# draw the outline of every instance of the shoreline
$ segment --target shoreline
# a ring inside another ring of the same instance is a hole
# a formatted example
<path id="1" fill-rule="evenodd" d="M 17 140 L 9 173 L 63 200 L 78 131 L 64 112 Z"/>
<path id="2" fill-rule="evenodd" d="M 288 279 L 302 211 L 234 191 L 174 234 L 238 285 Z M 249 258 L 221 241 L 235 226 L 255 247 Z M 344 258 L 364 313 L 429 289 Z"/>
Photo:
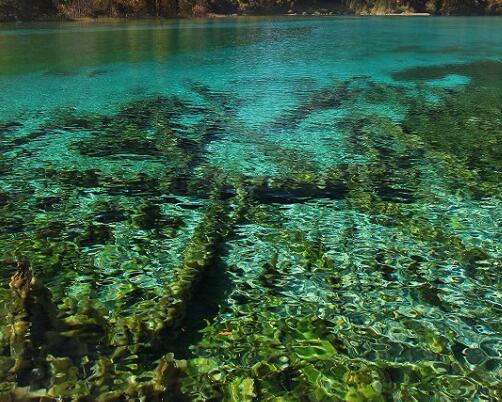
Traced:
<path id="1" fill-rule="evenodd" d="M 500 14 L 492 15 L 488 14 L 478 15 L 451 15 L 435 14 L 423 12 L 383 13 L 349 13 L 319 12 L 318 11 L 311 13 L 292 13 L 270 14 L 240 14 L 234 13 L 230 14 L 208 13 L 203 15 L 183 17 L 179 16 L 168 17 L 164 16 L 138 15 L 130 16 L 99 16 L 95 17 L 89 16 L 70 17 L 66 16 L 42 16 L 31 19 L 0 19 L 0 24 L 24 23 L 37 22 L 82 22 L 86 23 L 99 22 L 129 21 L 136 20 L 153 21 L 184 20 L 221 19 L 236 18 L 240 17 L 249 18 L 292 17 L 502 17 Z"/>

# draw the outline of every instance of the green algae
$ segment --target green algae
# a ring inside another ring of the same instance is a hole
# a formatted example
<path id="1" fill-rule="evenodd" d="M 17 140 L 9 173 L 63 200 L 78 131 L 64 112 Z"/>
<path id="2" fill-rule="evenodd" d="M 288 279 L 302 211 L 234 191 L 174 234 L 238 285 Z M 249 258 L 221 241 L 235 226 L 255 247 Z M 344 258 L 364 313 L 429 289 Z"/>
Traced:
<path id="1" fill-rule="evenodd" d="M 498 63 L 446 66 L 444 71 L 473 75 L 469 85 L 457 89 L 377 83 L 364 76 L 331 83 L 308 96 L 268 127 L 248 126 L 239 119 L 239 96 L 192 82 L 187 84 L 201 102 L 156 96 L 125 105 L 114 114 L 79 116 L 63 109 L 31 132 L 12 122 L 2 123 L 1 158 L 9 163 L 3 169 L 0 206 L 2 282 L 1 297 L 0 374 L 2 398 L 85 400 L 371 401 L 398 400 L 455 400 L 500 399 L 501 334 L 500 235 L 496 226 L 500 218 L 500 87 L 494 84 Z M 297 130 L 304 122 L 327 114 L 349 158 L 326 166 L 310 151 L 274 141 L 269 130 Z M 258 174 L 248 169 L 245 152 L 236 160 L 222 160 L 212 147 L 227 140 L 247 141 L 266 162 Z M 221 304 L 215 313 L 200 307 L 207 301 L 197 299 L 205 285 L 218 282 L 226 284 L 209 293 Z M 395 74 L 396 79 L 434 79 L 446 74 L 437 67 Z M 372 113 L 371 105 L 400 106 L 400 117 Z M 199 335 L 184 343 L 187 328 L 201 328 Z M 56 155 L 48 149 L 56 137 L 62 146 Z M 364 98 L 366 106 L 347 114 Z M 183 361 L 175 354 L 184 349 Z"/>

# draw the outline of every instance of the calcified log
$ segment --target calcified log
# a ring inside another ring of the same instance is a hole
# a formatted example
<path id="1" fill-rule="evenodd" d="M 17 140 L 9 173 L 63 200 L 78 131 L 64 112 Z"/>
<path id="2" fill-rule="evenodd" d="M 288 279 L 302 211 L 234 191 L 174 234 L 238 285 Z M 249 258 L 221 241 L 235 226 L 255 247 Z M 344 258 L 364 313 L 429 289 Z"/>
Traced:
<path id="1" fill-rule="evenodd" d="M 312 162 L 314 155 L 305 151 L 299 152 L 294 149 L 282 146 L 277 142 L 270 141 L 264 133 L 262 129 L 257 129 L 246 126 L 241 120 L 238 115 L 238 111 L 232 104 L 238 102 L 229 94 L 224 92 L 214 91 L 203 85 L 192 83 L 190 88 L 207 102 L 207 112 L 209 119 L 215 122 L 222 132 L 233 135 L 240 140 L 244 139 L 252 144 L 265 154 L 273 157 L 275 163 L 285 169 L 289 169 L 294 168 L 295 171 L 314 171 L 316 168 Z"/>
<path id="2" fill-rule="evenodd" d="M 164 336 L 174 335 L 173 330 L 178 327 L 185 314 L 186 307 L 198 282 L 219 256 L 222 246 L 228 237 L 233 231 L 235 226 L 242 218 L 246 204 L 247 194 L 244 190 L 238 190 L 237 195 L 226 201 L 221 200 L 222 193 L 218 191 L 200 224 L 196 228 L 192 237 L 183 254 L 183 263 L 175 270 L 173 283 L 165 287 L 163 298 L 155 301 L 148 301 L 142 304 L 143 314 L 117 320 L 114 324 L 117 329 L 110 341 L 112 345 L 117 346 L 115 357 L 122 355 L 125 350 L 131 351 L 131 345 L 136 352 L 144 348 L 155 347 L 160 343 L 165 342 Z"/>
<path id="3" fill-rule="evenodd" d="M 10 281 L 9 286 L 13 292 L 14 300 L 9 331 L 9 342 L 11 355 L 15 360 L 15 366 L 10 370 L 22 381 L 25 376 L 31 377 L 25 379 L 31 382 L 41 381 L 45 375 L 45 356 L 47 352 L 47 332 L 55 328 L 57 309 L 51 299 L 50 292 L 33 275 L 32 271 L 26 263 L 18 262 L 16 270 Z"/>
<path id="4" fill-rule="evenodd" d="M 52 301 L 50 292 L 34 275 L 30 267 L 25 263 L 19 262 L 9 284 L 12 293 L 11 310 L 7 331 L 11 357 L 15 360 L 7 376 L 8 381 L 0 392 L 0 401 L 51 401 L 60 396 L 82 397 L 86 400 L 94 400 L 99 395 L 99 400 L 121 400 L 184 401 L 179 382 L 186 364 L 182 361 L 176 361 L 172 354 L 163 355 L 153 371 L 139 371 L 137 377 L 127 374 L 127 381 L 123 381 L 122 389 L 110 391 L 111 382 L 122 374 L 115 365 L 119 359 L 131 359 L 132 350 L 128 348 L 123 350 L 122 356 L 116 356 L 116 361 L 107 357 L 92 353 L 80 359 L 86 349 L 81 339 L 89 339 L 96 343 L 95 337 L 89 337 L 90 332 L 112 332 L 114 328 L 97 326 L 96 321 L 91 315 L 80 314 L 63 318 L 64 312 L 59 311 Z M 190 286 L 186 285 L 185 292 L 173 290 L 173 294 L 181 298 L 187 298 Z M 111 350 L 104 337 L 101 341 L 102 351 L 107 355 Z M 179 316 L 181 310 L 175 309 L 175 314 L 165 321 L 164 325 L 169 325 L 169 320 Z M 82 367 L 87 366 L 93 374 L 89 376 L 88 371 Z"/>
<path id="5" fill-rule="evenodd" d="M 8 327 L 10 354 L 15 361 L 14 365 L 11 369 L 11 375 L 15 376 L 18 383 L 38 387 L 47 385 L 49 378 L 49 367 L 47 363 L 47 356 L 51 354 L 59 355 L 63 354 L 77 359 L 84 355 L 87 349 L 81 342 L 82 335 L 90 331 L 85 321 L 80 323 L 76 326 L 59 318 L 62 314 L 52 300 L 51 293 L 33 273 L 30 267 L 25 262 L 18 262 L 16 270 L 9 283 L 13 298 Z"/>

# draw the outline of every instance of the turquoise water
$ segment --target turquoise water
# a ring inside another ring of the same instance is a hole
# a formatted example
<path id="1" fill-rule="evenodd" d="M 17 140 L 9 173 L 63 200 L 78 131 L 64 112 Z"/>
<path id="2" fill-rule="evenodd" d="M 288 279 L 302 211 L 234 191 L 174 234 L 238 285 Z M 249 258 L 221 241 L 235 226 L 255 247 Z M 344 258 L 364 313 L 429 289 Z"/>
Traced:
<path id="1" fill-rule="evenodd" d="M 502 399 L 502 354 L 501 211 L 502 129 L 502 20 L 498 18 L 283 17 L 202 20 L 0 25 L 0 250 L 1 266 L 0 393 L 21 397 L 45 395 L 86 400 L 367 401 L 464 401 Z"/>

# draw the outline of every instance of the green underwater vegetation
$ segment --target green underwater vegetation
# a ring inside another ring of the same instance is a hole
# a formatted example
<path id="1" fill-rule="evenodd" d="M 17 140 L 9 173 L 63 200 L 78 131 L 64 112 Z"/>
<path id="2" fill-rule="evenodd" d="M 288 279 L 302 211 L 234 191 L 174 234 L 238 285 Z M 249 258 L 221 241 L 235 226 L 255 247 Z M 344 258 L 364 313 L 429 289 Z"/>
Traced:
<path id="1" fill-rule="evenodd" d="M 377 82 L 367 77 L 344 78 L 297 96 L 299 103 L 267 125 L 246 126 L 240 118 L 242 102 L 238 94 L 187 81 L 191 98 L 152 96 L 124 105 L 113 114 L 78 114 L 73 110 L 60 110 L 34 128 L 22 120 L 0 122 L 0 277 L 0 401 L 325 401 L 465 401 L 502 399 L 502 297 L 501 266 L 502 62 L 484 61 L 467 64 L 424 67 L 396 72 L 393 84 Z M 337 141 L 324 140 L 319 152 L 282 139 L 283 130 L 304 131 L 320 123 Z M 468 84 L 452 88 L 429 84 L 454 73 L 469 78 Z M 338 161 L 323 158 L 324 153 L 340 153 Z"/>

